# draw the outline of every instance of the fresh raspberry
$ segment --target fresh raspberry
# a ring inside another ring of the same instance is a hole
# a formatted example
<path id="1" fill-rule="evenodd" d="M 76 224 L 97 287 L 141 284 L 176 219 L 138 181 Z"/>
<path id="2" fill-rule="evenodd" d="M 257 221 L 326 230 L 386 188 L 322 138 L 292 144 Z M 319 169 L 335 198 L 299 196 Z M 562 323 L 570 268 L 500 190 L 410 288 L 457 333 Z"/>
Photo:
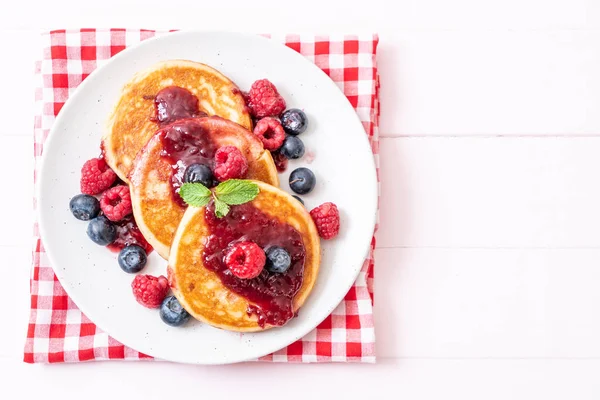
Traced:
<path id="1" fill-rule="evenodd" d="M 310 211 L 310 214 L 317 228 L 320 237 L 327 240 L 335 237 L 339 234 L 340 222 L 339 212 L 336 205 L 330 202 L 327 202 L 317 207 Z"/>
<path id="2" fill-rule="evenodd" d="M 117 175 L 109 168 L 104 159 L 100 158 L 95 158 L 85 162 L 81 170 L 80 188 L 83 194 L 93 195 L 98 194 L 107 189 L 115 182 Z"/>
<path id="3" fill-rule="evenodd" d="M 264 252 L 256 243 L 248 241 L 243 242 L 237 242 L 230 247 L 224 257 L 224 262 L 232 273 L 239 278 L 244 279 L 249 279 L 257 277 L 262 271 L 266 261 L 266 257 Z"/>
<path id="4" fill-rule="evenodd" d="M 275 151 L 281 147 L 285 139 L 285 132 L 279 121 L 275 118 L 267 117 L 259 120 L 254 129 L 253 133 L 259 137 L 262 142 L 265 149 Z"/>
<path id="5" fill-rule="evenodd" d="M 285 110 L 286 106 L 285 100 L 283 98 L 278 92 L 275 86 L 271 82 L 266 79 L 256 80 L 252 85 L 251 88 L 247 95 L 247 104 L 250 111 L 253 116 L 260 118 L 268 116 L 276 116 Z"/>
<path id="6" fill-rule="evenodd" d="M 138 303 L 148 308 L 159 308 L 163 300 L 166 296 L 169 290 L 169 284 L 167 279 L 163 276 L 156 277 L 149 275 L 137 275 L 132 282 L 131 286 L 135 297 Z"/>
<path id="7" fill-rule="evenodd" d="M 107 190 L 103 193 L 100 202 L 101 209 L 108 219 L 114 222 L 122 220 L 126 216 L 132 213 L 132 203 L 131 201 L 129 187 L 125 185 L 118 185 Z"/>
<path id="8" fill-rule="evenodd" d="M 230 179 L 243 178 L 247 172 L 248 168 L 248 164 L 247 160 L 240 150 L 234 146 L 222 146 L 215 153 L 215 167 L 213 173 L 216 178 L 220 181 L 224 181 Z"/>

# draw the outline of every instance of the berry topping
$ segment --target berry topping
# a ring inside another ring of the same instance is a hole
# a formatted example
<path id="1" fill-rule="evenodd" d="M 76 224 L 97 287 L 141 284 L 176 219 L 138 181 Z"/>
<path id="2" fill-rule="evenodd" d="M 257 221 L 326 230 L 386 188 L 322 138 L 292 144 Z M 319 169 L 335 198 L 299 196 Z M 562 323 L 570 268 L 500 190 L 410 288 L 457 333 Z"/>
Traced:
<path id="1" fill-rule="evenodd" d="M 163 321 L 168 325 L 176 327 L 180 326 L 184 324 L 190 319 L 190 315 L 181 305 L 175 296 L 167 296 L 163 301 L 160 307 L 160 316 Z"/>
<path id="2" fill-rule="evenodd" d="M 169 86 L 159 91 L 154 99 L 155 111 L 155 115 L 154 120 L 162 126 L 169 124 L 177 120 L 194 117 L 201 117 L 207 115 L 199 110 L 199 101 L 197 97 L 187 89 L 176 86 Z"/>
<path id="3" fill-rule="evenodd" d="M 190 164 L 186 169 L 184 175 L 184 182 L 189 183 L 200 183 L 209 188 L 214 187 L 214 179 L 213 174 L 210 168 L 203 164 Z"/>
<path id="4" fill-rule="evenodd" d="M 105 246 L 113 242 L 117 237 L 117 231 L 115 225 L 104 216 L 103 215 L 95 218 L 90 221 L 88 225 L 87 232 L 88 237 L 94 242 L 99 245 Z"/>
<path id="5" fill-rule="evenodd" d="M 128 273 L 136 273 L 141 271 L 145 267 L 147 260 L 147 254 L 145 250 L 141 246 L 135 245 L 128 245 L 122 249 L 119 253 L 118 258 L 118 263 L 122 270 Z"/>
<path id="6" fill-rule="evenodd" d="M 92 195 L 98 194 L 107 189 L 114 183 L 118 176 L 109 168 L 104 159 L 99 158 L 95 158 L 85 162 L 81 170 L 80 188 L 82 193 Z"/>
<path id="7" fill-rule="evenodd" d="M 214 176 L 220 181 L 224 181 L 230 179 L 243 178 L 247 172 L 248 168 L 248 163 L 246 159 L 239 149 L 233 146 L 223 146 L 218 149 L 215 154 L 215 161 Z"/>
<path id="8" fill-rule="evenodd" d="M 149 275 L 136 275 L 131 285 L 134 296 L 138 303 L 148 308 L 159 308 L 169 289 L 169 286 L 167 278 L 163 276 L 156 277 Z"/>
<path id="9" fill-rule="evenodd" d="M 304 205 L 304 201 L 298 196 L 294 195 L 291 196 L 293 197 L 297 200 L 303 205 Z"/>
<path id="10" fill-rule="evenodd" d="M 277 116 L 285 109 L 286 105 L 285 101 L 271 82 L 266 79 L 256 80 L 252 85 L 251 88 L 247 95 L 247 104 L 252 115 L 258 118 L 261 118 L 269 116 Z"/>
<path id="11" fill-rule="evenodd" d="M 255 127 L 253 133 L 259 137 L 262 142 L 265 149 L 272 151 L 274 151 L 280 148 L 284 142 L 285 138 L 285 133 L 279 121 L 274 118 L 269 117 L 259 120 Z"/>
<path id="12" fill-rule="evenodd" d="M 332 239 L 338 235 L 340 226 L 340 221 L 339 212 L 337 206 L 331 202 L 327 202 L 317 207 L 310 211 L 310 214 L 317 228 L 320 237 L 324 239 Z"/>
<path id="13" fill-rule="evenodd" d="M 281 154 L 283 154 L 286 158 L 291 159 L 297 159 L 303 156 L 305 152 L 305 147 L 301 139 L 295 136 L 287 136 L 280 150 Z"/>
<path id="14" fill-rule="evenodd" d="M 282 273 L 286 272 L 289 268 L 291 264 L 291 259 L 290 255 L 284 248 L 276 246 L 271 246 L 266 251 L 266 262 L 265 267 L 269 272 L 274 273 Z"/>
<path id="15" fill-rule="evenodd" d="M 278 172 L 284 172 L 287 168 L 288 164 L 288 160 L 280 151 L 276 151 L 271 153 L 276 167 Z"/>
<path id="16" fill-rule="evenodd" d="M 100 204 L 98 200 L 94 197 L 90 195 L 80 194 L 73 197 L 70 202 L 69 206 L 72 213 L 76 218 L 80 220 L 87 221 L 93 218 L 97 217 L 100 211 Z"/>
<path id="17" fill-rule="evenodd" d="M 232 274 L 242 279 L 249 279 L 257 277 L 262 271 L 265 265 L 266 259 L 264 251 L 254 242 L 244 241 L 246 242 L 238 242 L 230 246 L 224 257 L 224 264 L 228 267 Z"/>
<path id="18" fill-rule="evenodd" d="M 107 218 L 114 222 L 122 220 L 123 218 L 132 213 L 132 204 L 130 196 L 129 187 L 125 185 L 119 185 L 106 190 L 103 194 L 100 201 L 100 206 Z"/>
<path id="19" fill-rule="evenodd" d="M 294 108 L 285 111 L 281 116 L 281 122 L 284 129 L 288 134 L 293 135 L 298 135 L 304 132 L 307 128 L 308 124 L 308 120 L 306 115 L 303 111 L 299 109 Z"/>
<path id="20" fill-rule="evenodd" d="M 112 251 L 118 253 L 126 246 L 137 245 L 143 248 L 148 255 L 153 249 L 152 246 L 148 243 L 138 227 L 133 215 L 130 215 L 119 221 L 114 223 L 116 230 L 116 239 L 107 247 Z"/>
<path id="21" fill-rule="evenodd" d="M 289 184 L 291 189 L 296 193 L 301 194 L 305 194 L 310 192 L 314 187 L 316 183 L 316 179 L 314 173 L 310 169 L 303 167 L 295 169 L 290 175 L 289 178 Z"/>

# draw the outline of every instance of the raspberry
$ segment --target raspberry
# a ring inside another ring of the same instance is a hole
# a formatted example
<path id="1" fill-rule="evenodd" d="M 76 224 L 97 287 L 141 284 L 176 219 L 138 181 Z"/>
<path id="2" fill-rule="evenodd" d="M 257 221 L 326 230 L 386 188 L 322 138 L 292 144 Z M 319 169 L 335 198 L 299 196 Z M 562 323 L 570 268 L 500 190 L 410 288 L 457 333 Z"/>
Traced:
<path id="1" fill-rule="evenodd" d="M 248 241 L 243 242 L 238 242 L 230 246 L 224 258 L 224 262 L 232 273 L 234 275 L 242 279 L 249 279 L 257 277 L 262 271 L 266 261 L 266 257 L 264 252 L 256 243 Z"/>
<path id="2" fill-rule="evenodd" d="M 129 187 L 125 185 L 118 185 L 107 190 L 103 193 L 100 202 L 100 207 L 108 219 L 114 222 L 119 221 L 128 215 L 132 213 L 132 204 L 130 196 Z"/>
<path id="3" fill-rule="evenodd" d="M 148 308 L 159 308 L 169 289 L 168 279 L 163 276 L 156 277 L 149 275 L 137 275 L 132 282 L 131 286 L 135 297 L 138 303 Z"/>
<path id="4" fill-rule="evenodd" d="M 104 159 L 100 158 L 95 158 L 85 162 L 81 170 L 80 188 L 83 194 L 93 195 L 98 194 L 107 189 L 115 182 L 117 175 L 107 165 Z"/>
<path id="5" fill-rule="evenodd" d="M 259 120 L 254 129 L 253 133 L 259 137 L 262 142 L 265 149 L 275 151 L 281 147 L 285 139 L 285 132 L 279 121 L 275 118 L 267 117 Z"/>
<path id="6" fill-rule="evenodd" d="M 247 160 L 240 150 L 234 146 L 222 146 L 215 153 L 215 167 L 213 173 L 216 178 L 220 181 L 224 181 L 230 179 L 243 178 L 248 170 L 248 164 Z"/>
<path id="7" fill-rule="evenodd" d="M 340 222 L 339 212 L 336 205 L 330 202 L 327 202 L 317 207 L 310 211 L 310 214 L 317 228 L 320 237 L 327 240 L 335 237 L 339 234 Z"/>
<path id="8" fill-rule="evenodd" d="M 251 88 L 247 95 L 247 104 L 250 111 L 253 116 L 260 118 L 268 116 L 276 116 L 285 110 L 286 106 L 285 100 L 283 98 L 278 92 L 275 86 L 271 82 L 266 79 L 256 80 L 252 85 Z"/>

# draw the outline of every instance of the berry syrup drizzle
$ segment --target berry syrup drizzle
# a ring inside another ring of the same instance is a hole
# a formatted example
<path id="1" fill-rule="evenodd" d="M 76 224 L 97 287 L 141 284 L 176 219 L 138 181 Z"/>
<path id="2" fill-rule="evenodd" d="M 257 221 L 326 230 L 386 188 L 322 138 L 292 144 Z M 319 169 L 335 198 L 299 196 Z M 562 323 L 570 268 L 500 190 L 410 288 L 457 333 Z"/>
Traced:
<path id="1" fill-rule="evenodd" d="M 200 110 L 198 98 L 188 90 L 184 88 L 176 86 L 169 86 L 159 91 L 154 98 L 155 114 L 151 120 L 155 122 L 161 127 L 165 126 L 171 123 L 181 119 L 197 117 L 204 117 L 208 115 Z"/>
<path id="2" fill-rule="evenodd" d="M 143 248 L 148 255 L 153 249 L 149 243 L 148 243 L 139 229 L 133 215 L 129 215 L 120 221 L 114 222 L 117 232 L 117 239 L 107 246 L 112 252 L 119 252 L 125 247 L 131 245 L 138 245 Z"/>
<path id="3" fill-rule="evenodd" d="M 178 121 L 159 131 L 160 137 L 163 147 L 161 152 L 161 156 L 166 158 L 172 166 L 173 172 L 171 179 L 171 191 L 174 201 L 182 207 L 188 207 L 179 194 L 179 189 L 183 183 L 185 171 L 188 166 L 192 164 L 204 164 L 213 169 L 214 165 L 214 157 L 217 147 L 211 139 L 209 134 L 193 119 L 187 119 Z"/>
<path id="4" fill-rule="evenodd" d="M 274 151 L 276 152 L 271 152 L 274 162 L 278 172 L 281 173 L 285 172 L 287 168 L 288 164 L 288 159 L 279 151 Z"/>
<path id="5" fill-rule="evenodd" d="M 293 299 L 302 286 L 305 260 L 305 249 L 300 233 L 289 225 L 267 215 L 249 203 L 233 206 L 227 216 L 219 219 L 214 215 L 214 205 L 211 201 L 205 210 L 205 220 L 211 233 L 206 240 L 203 256 L 204 264 L 206 268 L 215 272 L 227 288 L 244 297 L 254 304 L 247 308 L 248 315 L 255 314 L 258 318 L 258 323 L 262 328 L 267 324 L 277 326 L 283 325 L 297 314 L 293 311 Z M 258 277 L 251 279 L 241 279 L 234 276 L 223 262 L 224 253 L 229 244 L 239 240 L 248 240 L 254 242 L 264 249 L 273 246 L 281 246 L 291 255 L 291 267 L 283 274 L 270 273 L 265 268 Z"/>
<path id="6" fill-rule="evenodd" d="M 161 127 L 160 136 L 163 147 L 162 156 L 168 159 L 173 169 L 171 180 L 172 194 L 174 201 L 182 207 L 188 207 L 178 193 L 183 181 L 186 168 L 190 165 L 197 163 L 206 165 L 213 169 L 216 147 L 206 132 L 190 118 L 204 117 L 208 115 L 200 110 L 198 98 L 187 89 L 176 86 L 169 86 L 159 91 L 154 98 L 155 114 L 152 120 Z"/>

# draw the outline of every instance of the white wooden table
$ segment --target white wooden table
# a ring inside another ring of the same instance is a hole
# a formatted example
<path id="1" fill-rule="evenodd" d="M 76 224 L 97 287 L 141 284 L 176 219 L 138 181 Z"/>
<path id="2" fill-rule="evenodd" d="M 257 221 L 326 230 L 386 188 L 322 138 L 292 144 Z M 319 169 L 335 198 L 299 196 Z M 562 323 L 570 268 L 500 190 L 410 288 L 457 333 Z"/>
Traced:
<path id="1" fill-rule="evenodd" d="M 267 392 L 289 399 L 325 394 L 348 398 L 389 393 L 404 399 L 453 398 L 469 399 L 596 398 L 600 397 L 600 100 L 600 2 L 593 0 L 376 0 L 344 2 L 343 8 L 322 0 L 304 0 L 289 4 L 283 0 L 214 2 L 150 0 L 51 1 L 20 0 L 1 7 L 0 27 L 0 168 L 3 186 L 0 204 L 0 256 L 1 262 L 0 317 L 0 394 L 14 393 L 9 398 L 103 399 L 114 392 L 130 398 L 163 399 L 168 395 L 261 397 Z M 379 362 L 375 365 L 298 365 L 246 364 L 211 368 L 160 363 L 113 362 L 31 367 L 20 362 L 28 317 L 31 220 L 33 61 L 37 55 L 37 32 L 41 29 L 66 27 L 184 28 L 262 32 L 380 32 L 379 63 L 382 87 L 381 154 L 382 180 L 381 224 L 376 255 L 376 328 Z"/>

